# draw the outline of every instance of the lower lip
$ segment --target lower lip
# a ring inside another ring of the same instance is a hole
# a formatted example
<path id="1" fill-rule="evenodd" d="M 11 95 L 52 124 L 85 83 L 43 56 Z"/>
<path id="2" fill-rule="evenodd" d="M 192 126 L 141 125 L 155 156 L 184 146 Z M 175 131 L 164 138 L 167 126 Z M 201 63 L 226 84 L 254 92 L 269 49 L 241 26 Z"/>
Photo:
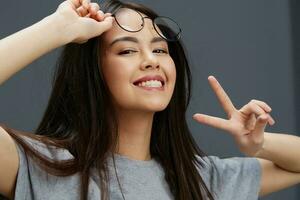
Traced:
<path id="1" fill-rule="evenodd" d="M 134 85 L 135 86 L 148 91 L 164 91 L 164 86 L 160 87 L 146 87 L 142 86 Z"/>

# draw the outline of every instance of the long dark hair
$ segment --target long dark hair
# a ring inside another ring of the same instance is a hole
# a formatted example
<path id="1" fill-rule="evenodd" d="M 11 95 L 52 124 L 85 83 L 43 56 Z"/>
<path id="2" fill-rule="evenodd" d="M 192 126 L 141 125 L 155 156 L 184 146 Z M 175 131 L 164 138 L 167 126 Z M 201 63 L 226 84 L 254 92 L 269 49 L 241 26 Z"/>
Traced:
<path id="1" fill-rule="evenodd" d="M 101 199 L 109 199 L 107 191 L 108 176 L 107 157 L 115 150 L 118 137 L 118 127 L 115 110 L 111 103 L 110 94 L 101 72 L 100 58 L 101 36 L 91 39 L 83 44 L 70 43 L 65 46 L 58 60 L 53 82 L 53 89 L 44 116 L 34 134 L 15 130 L 2 125 L 15 141 L 23 147 L 24 151 L 49 173 L 59 176 L 69 176 L 79 172 L 81 177 L 81 200 L 87 200 L 88 184 L 91 168 L 96 166 L 101 182 Z M 168 106 L 162 111 L 155 113 L 153 122 L 150 149 L 151 156 L 162 166 L 165 172 L 165 179 L 175 199 L 180 200 L 194 199 L 201 200 L 207 197 L 213 200 L 213 196 L 206 186 L 198 171 L 203 165 L 203 159 L 198 159 L 207 155 L 199 149 L 188 128 L 185 116 L 191 95 L 191 73 L 183 44 L 180 40 L 176 42 L 168 42 L 170 54 L 175 63 L 177 77 L 174 92 Z M 24 141 L 24 135 L 47 144 L 66 149 L 75 157 L 69 160 L 58 161 L 46 158 Z M 158 15 L 144 5 L 133 3 L 124 3 L 117 0 L 110 0 L 100 7 L 105 12 L 112 12 L 121 6 L 134 9 L 153 19 Z"/>

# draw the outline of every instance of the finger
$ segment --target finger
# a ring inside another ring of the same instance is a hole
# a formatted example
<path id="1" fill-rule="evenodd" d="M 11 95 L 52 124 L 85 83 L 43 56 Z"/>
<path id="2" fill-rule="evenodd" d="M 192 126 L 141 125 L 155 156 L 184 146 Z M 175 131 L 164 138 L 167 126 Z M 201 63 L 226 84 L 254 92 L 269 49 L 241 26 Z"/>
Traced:
<path id="1" fill-rule="evenodd" d="M 257 120 L 255 115 L 253 112 L 250 116 L 250 117 L 246 124 L 246 128 L 249 130 L 253 130 L 255 128 L 256 120 Z"/>
<path id="2" fill-rule="evenodd" d="M 271 109 L 265 102 L 264 102 L 256 100 L 251 100 L 250 102 L 255 104 L 259 106 L 261 108 L 266 112 L 268 113 L 268 110 L 270 113 Z M 273 119 L 271 115 L 268 115 L 269 117 L 268 121 L 270 125 L 271 125 L 275 124 L 275 120 Z"/>
<path id="3" fill-rule="evenodd" d="M 112 17 L 106 17 L 103 21 L 94 23 L 93 27 L 91 27 L 91 37 L 95 37 L 98 36 L 112 27 L 113 22 L 114 18 Z"/>
<path id="4" fill-rule="evenodd" d="M 207 115 L 203 114 L 198 114 L 198 113 L 193 115 L 193 119 L 201 123 L 211 126 L 215 128 L 221 129 L 226 131 L 230 130 L 230 126 L 228 124 L 228 120 L 227 120 L 220 118 Z"/>
<path id="5" fill-rule="evenodd" d="M 268 118 L 268 122 L 270 125 L 274 125 L 275 123 L 275 121 L 270 114 L 267 114 Z"/>
<path id="6" fill-rule="evenodd" d="M 267 112 L 271 112 L 272 111 L 271 107 L 267 104 L 265 102 L 253 99 L 254 100 L 250 100 L 253 102 L 257 104 L 261 107 Z"/>
<path id="7" fill-rule="evenodd" d="M 253 135 L 254 134 L 253 136 L 256 136 L 256 135 L 261 133 L 264 132 L 266 126 L 268 122 L 268 118 L 267 114 L 263 114 L 265 115 L 260 115 L 257 120 L 256 123 L 255 127 L 253 131 Z"/>
<path id="8" fill-rule="evenodd" d="M 219 83 L 215 78 L 214 76 L 209 76 L 208 79 L 210 84 L 218 99 L 221 105 L 227 114 L 230 119 L 231 115 L 236 109 L 231 101 L 229 97 Z"/>
<path id="9" fill-rule="evenodd" d="M 89 5 L 91 1 L 89 0 L 79 0 L 83 6 L 87 9 L 88 9 L 90 5 Z"/>
<path id="10" fill-rule="evenodd" d="M 264 114 L 268 114 L 268 121 L 270 125 L 273 125 L 275 122 L 276 121 L 272 118 L 270 114 L 266 113 L 264 109 L 263 109 L 258 105 L 252 101 L 250 101 L 250 102 L 241 108 L 240 111 L 241 112 L 247 115 L 249 115 L 253 113 L 255 113 L 256 116 L 259 116 Z"/>
<path id="11" fill-rule="evenodd" d="M 94 16 L 94 14 L 88 13 L 85 17 L 85 18 L 89 18 L 93 19 L 97 21 L 99 21 L 96 13 Z"/>
<path id="12" fill-rule="evenodd" d="M 89 14 L 88 10 L 86 9 L 82 6 L 78 8 L 77 9 L 78 14 L 79 13 L 81 17 L 87 16 L 87 14 Z"/>
<path id="13" fill-rule="evenodd" d="M 87 18 L 91 18 L 92 17 L 91 13 L 89 13 L 83 17 Z"/>
<path id="14" fill-rule="evenodd" d="M 111 16 L 112 16 L 112 13 L 105 13 L 104 16 L 104 18 Z"/>
<path id="15" fill-rule="evenodd" d="M 100 21 L 102 21 L 106 18 L 112 16 L 112 14 L 111 13 L 107 13 L 103 14 L 103 13 L 100 9 L 97 14 L 97 19 Z"/>
<path id="16" fill-rule="evenodd" d="M 87 9 L 88 9 L 90 1 L 91 0 L 66 0 L 71 3 L 73 4 L 71 5 L 74 5 L 76 9 L 80 7 L 82 4 L 86 10 Z"/>
<path id="17" fill-rule="evenodd" d="M 98 18 L 101 22 L 105 17 L 105 13 L 104 15 L 103 11 L 99 10 L 97 13 L 97 20 Z M 108 15 L 107 14 L 107 16 L 108 16 Z"/>
<path id="18" fill-rule="evenodd" d="M 249 115 L 253 113 L 255 113 L 257 117 L 258 116 L 266 113 L 262 108 L 255 103 L 250 101 L 249 103 L 243 106 L 240 110 L 240 112 L 245 113 L 243 114 Z"/>
<path id="19" fill-rule="evenodd" d="M 96 3 L 90 3 L 90 5 L 88 11 L 93 15 L 97 15 L 97 13 L 100 8 L 98 4 Z"/>
<path id="20" fill-rule="evenodd" d="M 91 16 L 95 16 L 96 19 L 97 13 L 99 9 L 100 8 L 98 4 L 94 3 L 91 3 L 88 9 L 84 8 L 86 7 L 80 6 L 81 7 L 77 8 L 77 12 L 79 12 L 81 16 L 87 17 Z M 88 15 L 89 14 L 91 15 Z"/>

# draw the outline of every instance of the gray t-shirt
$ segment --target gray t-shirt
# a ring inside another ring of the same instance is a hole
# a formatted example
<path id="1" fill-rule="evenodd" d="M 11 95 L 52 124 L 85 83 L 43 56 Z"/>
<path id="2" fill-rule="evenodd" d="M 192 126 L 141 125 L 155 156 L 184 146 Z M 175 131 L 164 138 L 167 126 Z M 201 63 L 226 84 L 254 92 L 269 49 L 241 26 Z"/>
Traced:
<path id="1" fill-rule="evenodd" d="M 207 162 L 206 168 L 198 168 L 199 172 L 210 191 L 216 194 L 215 200 L 257 200 L 260 184 L 261 170 L 259 162 L 256 158 L 244 157 L 238 157 L 222 159 L 215 156 L 203 157 Z M 67 177 L 59 177 L 48 174 L 43 170 L 28 156 L 24 152 L 23 148 L 17 143 L 17 148 L 20 161 L 16 185 L 15 196 L 15 200 L 30 200 L 34 199 L 41 200 L 71 200 L 80 199 L 80 177 L 78 173 Z M 147 161 L 143 161 L 133 160 L 123 155 L 115 154 L 115 161 L 118 177 L 126 200 L 170 200 L 174 198 L 170 192 L 167 183 L 164 178 L 164 169 L 154 159 Z M 28 139 L 27 141 L 31 143 L 38 151 L 49 157 L 56 159 L 68 159 L 73 157 L 66 149 L 48 148 L 42 143 Z M 109 194 L 111 200 L 123 200 L 113 166 L 112 160 L 109 156 L 108 160 L 110 173 L 109 186 Z M 90 177 L 89 191 L 88 198 L 91 200 L 100 200 L 100 192 L 99 179 L 94 170 Z M 212 167 L 212 162 L 215 164 L 216 168 Z"/>

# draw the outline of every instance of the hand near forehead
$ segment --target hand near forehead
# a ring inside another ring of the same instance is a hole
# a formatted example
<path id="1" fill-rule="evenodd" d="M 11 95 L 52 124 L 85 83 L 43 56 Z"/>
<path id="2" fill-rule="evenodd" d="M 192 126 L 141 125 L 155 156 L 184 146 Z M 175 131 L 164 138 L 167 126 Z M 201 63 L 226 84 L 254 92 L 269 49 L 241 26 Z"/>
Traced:
<path id="1" fill-rule="evenodd" d="M 251 100 L 248 104 L 244 105 L 241 109 L 237 110 L 224 90 L 221 86 L 219 82 L 213 76 L 209 76 L 208 78 L 210 85 L 215 93 L 221 105 L 225 111 L 227 115 L 228 119 L 224 119 L 212 116 L 197 113 L 193 115 L 193 119 L 201 123 L 220 129 L 224 130 L 233 136 L 240 150 L 245 154 L 249 156 L 255 156 L 259 151 L 262 147 L 264 142 L 264 131 L 267 124 L 273 125 L 275 123 L 274 119 L 270 116 L 271 109 L 265 102 L 257 100 Z"/>
<path id="2" fill-rule="evenodd" d="M 62 30 L 66 37 L 71 38 L 71 42 L 80 43 L 84 43 L 89 39 L 100 35 L 104 32 L 108 30 L 112 26 L 113 18 L 110 13 L 104 13 L 100 10 L 100 6 L 96 3 L 91 3 L 90 0 L 66 0 L 58 6 L 57 10 L 54 14 L 59 17 L 60 21 L 63 25 L 64 29 Z"/>

